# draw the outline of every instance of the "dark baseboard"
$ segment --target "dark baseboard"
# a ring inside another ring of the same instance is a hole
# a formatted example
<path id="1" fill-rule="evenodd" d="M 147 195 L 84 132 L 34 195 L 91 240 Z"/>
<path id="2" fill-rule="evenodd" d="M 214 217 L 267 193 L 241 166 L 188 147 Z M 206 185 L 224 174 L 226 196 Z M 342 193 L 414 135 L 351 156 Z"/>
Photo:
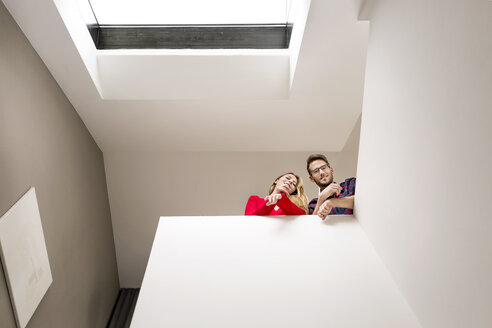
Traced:
<path id="1" fill-rule="evenodd" d="M 135 307 L 138 297 L 140 289 L 138 288 L 124 288 L 120 290 L 116 302 L 114 306 L 108 323 L 106 327 L 109 328 L 126 328 L 130 327 L 130 325 Z"/>

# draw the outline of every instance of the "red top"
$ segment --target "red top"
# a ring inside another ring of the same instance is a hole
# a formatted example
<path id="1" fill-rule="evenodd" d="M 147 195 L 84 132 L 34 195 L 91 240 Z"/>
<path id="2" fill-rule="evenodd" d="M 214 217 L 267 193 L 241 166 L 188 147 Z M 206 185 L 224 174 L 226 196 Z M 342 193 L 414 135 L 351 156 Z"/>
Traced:
<path id="1" fill-rule="evenodd" d="M 254 195 L 249 197 L 245 210 L 245 215 L 306 215 L 305 211 L 293 203 L 286 195 L 282 194 L 282 196 L 279 201 L 275 204 L 270 205 L 266 207 L 267 200 Z M 278 205 L 278 209 L 274 208 Z"/>

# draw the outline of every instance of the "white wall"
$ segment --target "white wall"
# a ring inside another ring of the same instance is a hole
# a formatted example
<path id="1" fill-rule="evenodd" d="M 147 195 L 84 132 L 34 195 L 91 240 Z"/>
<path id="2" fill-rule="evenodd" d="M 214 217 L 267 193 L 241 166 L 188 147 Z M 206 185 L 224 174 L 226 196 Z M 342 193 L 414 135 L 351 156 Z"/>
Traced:
<path id="1" fill-rule="evenodd" d="M 308 17 L 309 9 L 311 4 L 311 0 L 292 0 L 289 2 L 288 17 L 288 22 L 293 24 L 293 28 L 290 40 L 289 47 L 289 64 L 290 72 L 289 70 L 290 78 L 289 85 L 292 86 L 294 80 L 295 72 L 298 60 L 305 28 Z"/>
<path id="2" fill-rule="evenodd" d="M 492 112 L 492 1 L 480 0 L 421 0 L 409 1 L 381 0 L 375 2 L 370 18 L 371 22 L 358 168 L 358 180 L 356 204 L 357 217 L 393 275 L 423 326 L 432 328 L 471 327 L 492 327 L 492 237 L 491 167 L 492 161 L 491 128 Z"/>
<path id="3" fill-rule="evenodd" d="M 329 159 L 331 165 L 334 169 L 334 180 L 339 183 L 343 182 L 347 178 L 356 177 L 357 173 L 357 161 L 359 149 L 360 132 L 361 124 L 361 118 L 360 115 L 353 128 L 353 129 L 346 142 L 343 149 L 333 160 Z"/>
<path id="4" fill-rule="evenodd" d="M 420 328 L 418 321 L 356 220 L 351 216 L 336 217 L 326 221 L 314 220 L 312 216 L 270 217 L 251 217 L 237 216 L 219 217 L 210 216 L 206 217 L 165 217 L 161 218 L 132 322 L 131 328 L 163 327 L 184 328 L 208 327 L 219 328 L 327 328 Z"/>
<path id="5" fill-rule="evenodd" d="M 266 195 L 270 185 L 277 176 L 285 172 L 292 171 L 300 175 L 304 181 L 309 198 L 317 196 L 317 187 L 309 181 L 305 166 L 306 157 L 311 153 L 251 153 L 247 152 L 227 153 L 142 153 L 106 152 L 104 155 L 120 281 L 122 287 L 133 287 L 140 286 L 150 251 L 159 216 L 208 215 L 242 215 L 248 198 L 251 194 Z M 325 153 L 330 160 L 336 160 L 338 153 Z M 357 161 L 354 155 L 353 162 Z"/>

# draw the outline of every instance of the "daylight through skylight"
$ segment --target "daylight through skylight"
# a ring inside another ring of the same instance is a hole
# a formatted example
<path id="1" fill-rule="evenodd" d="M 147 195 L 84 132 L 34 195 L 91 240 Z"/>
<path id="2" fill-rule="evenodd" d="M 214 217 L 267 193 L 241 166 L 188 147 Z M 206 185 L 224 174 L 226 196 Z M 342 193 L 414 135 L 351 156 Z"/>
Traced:
<path id="1" fill-rule="evenodd" d="M 190 24 L 287 24 L 291 0 L 85 0 L 89 1 L 99 24 L 104 25 L 132 24 L 142 25 L 157 24 L 161 25 Z"/>

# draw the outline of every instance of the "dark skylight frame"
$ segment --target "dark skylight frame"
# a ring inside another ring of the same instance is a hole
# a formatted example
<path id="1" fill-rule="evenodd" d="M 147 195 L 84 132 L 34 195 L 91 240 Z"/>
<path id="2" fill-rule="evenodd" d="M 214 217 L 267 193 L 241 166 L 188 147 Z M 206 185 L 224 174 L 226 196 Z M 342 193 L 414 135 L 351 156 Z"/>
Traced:
<path id="1" fill-rule="evenodd" d="M 292 24 L 264 24 L 262 25 L 211 25 L 149 26 L 115 26 L 111 25 L 91 27 L 92 35 L 97 49 L 288 49 L 292 30 Z"/>

